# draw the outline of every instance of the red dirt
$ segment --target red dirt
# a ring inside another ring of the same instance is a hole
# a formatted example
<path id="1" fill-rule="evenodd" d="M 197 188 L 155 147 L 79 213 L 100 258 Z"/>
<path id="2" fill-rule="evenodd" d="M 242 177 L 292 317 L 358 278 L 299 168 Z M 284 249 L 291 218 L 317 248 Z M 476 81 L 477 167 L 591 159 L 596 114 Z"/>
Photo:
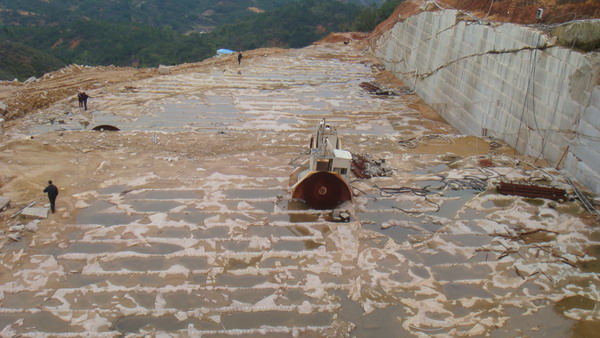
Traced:
<path id="1" fill-rule="evenodd" d="M 536 16 L 539 7 L 544 10 L 542 18 L 539 23 L 546 24 L 555 24 L 580 19 L 589 19 L 600 18 L 600 1 L 596 0 L 496 0 L 492 1 L 470 0 L 436 0 L 443 9 L 456 9 L 469 13 L 478 18 L 490 21 L 524 24 L 532 24 L 537 23 Z M 424 0 L 407 0 L 398 6 L 389 18 L 377 26 L 369 36 L 369 38 L 376 37 L 388 30 L 396 23 L 423 11 L 435 11 L 440 9 L 433 3 L 425 4 Z"/>
<path id="2" fill-rule="evenodd" d="M 358 40 L 358 41 L 363 40 L 367 37 L 367 33 L 353 32 L 348 32 L 346 33 L 332 33 L 320 40 L 314 43 L 315 44 L 330 43 L 334 43 Z"/>

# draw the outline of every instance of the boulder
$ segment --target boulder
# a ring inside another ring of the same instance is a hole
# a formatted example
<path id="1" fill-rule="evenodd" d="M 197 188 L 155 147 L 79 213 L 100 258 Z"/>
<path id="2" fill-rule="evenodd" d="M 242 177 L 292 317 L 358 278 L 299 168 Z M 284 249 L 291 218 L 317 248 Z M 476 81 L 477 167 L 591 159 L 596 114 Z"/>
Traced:
<path id="1" fill-rule="evenodd" d="M 9 232 L 21 232 L 25 230 L 25 226 L 21 224 L 16 224 L 18 225 L 14 225 L 9 228 Z"/>
<path id="2" fill-rule="evenodd" d="M 0 196 L 0 211 L 2 211 L 10 206 L 11 199 L 7 197 Z"/>
<path id="3" fill-rule="evenodd" d="M 39 225 L 38 225 L 40 221 L 39 220 L 35 220 L 29 223 L 24 226 L 24 230 L 35 233 L 36 232 L 39 230 Z"/>
<path id="4" fill-rule="evenodd" d="M 12 240 L 17 242 L 21 240 L 21 235 L 17 233 L 12 233 L 6 236 L 8 237 L 8 238 Z"/>
<path id="5" fill-rule="evenodd" d="M 158 70 L 159 74 L 162 75 L 166 75 L 170 74 L 171 70 L 169 66 L 161 65 L 159 65 Z"/>
<path id="6" fill-rule="evenodd" d="M 557 37 L 559 44 L 563 46 L 580 48 L 585 51 L 592 51 L 600 48 L 600 22 L 596 20 L 587 20 L 583 21 L 579 21 L 561 25 L 551 31 L 551 34 Z"/>
<path id="7" fill-rule="evenodd" d="M 44 219 L 48 217 L 48 208 L 44 208 L 26 207 L 21 213 L 22 217 L 38 219 Z"/>

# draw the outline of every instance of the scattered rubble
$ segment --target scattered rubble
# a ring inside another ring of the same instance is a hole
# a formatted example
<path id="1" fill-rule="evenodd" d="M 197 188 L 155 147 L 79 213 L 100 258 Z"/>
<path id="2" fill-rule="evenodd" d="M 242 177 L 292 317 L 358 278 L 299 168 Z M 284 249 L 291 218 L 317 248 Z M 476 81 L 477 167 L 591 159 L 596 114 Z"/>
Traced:
<path id="1" fill-rule="evenodd" d="M 7 237 L 8 238 L 13 241 L 17 242 L 21 240 L 22 236 L 18 233 L 10 233 L 12 234 L 8 234 Z"/>
<path id="2" fill-rule="evenodd" d="M 48 208 L 30 207 L 24 208 L 20 215 L 23 217 L 27 218 L 44 219 L 48 217 Z"/>
<path id="3" fill-rule="evenodd" d="M 389 90 L 382 89 L 382 88 L 373 82 L 361 82 L 359 86 L 369 93 L 374 95 L 389 96 L 397 96 L 398 94 L 393 91 Z"/>
<path id="4" fill-rule="evenodd" d="M 7 197 L 0 196 L 0 211 L 2 211 L 6 209 L 10 206 L 11 199 Z"/>
<path id="5" fill-rule="evenodd" d="M 376 177 L 392 176 L 392 172 L 390 168 L 386 164 L 385 159 L 376 159 L 369 155 L 364 156 L 359 154 L 352 154 L 352 171 L 356 177 L 362 179 L 366 179 Z"/>

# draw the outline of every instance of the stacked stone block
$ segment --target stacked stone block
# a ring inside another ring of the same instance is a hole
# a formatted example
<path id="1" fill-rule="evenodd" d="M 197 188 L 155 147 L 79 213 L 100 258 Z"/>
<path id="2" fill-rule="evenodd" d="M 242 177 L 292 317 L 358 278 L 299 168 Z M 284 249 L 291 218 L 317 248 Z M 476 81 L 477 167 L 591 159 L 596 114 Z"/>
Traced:
<path id="1" fill-rule="evenodd" d="M 439 111 L 445 119 L 462 133 L 473 135 L 487 135 L 502 139 L 522 153 L 549 160 L 552 164 L 563 168 L 596 193 L 600 193 L 600 154 L 597 150 L 600 137 L 600 57 L 596 54 L 585 54 L 567 48 L 553 46 L 554 39 L 532 28 L 513 24 L 486 24 L 476 21 L 461 20 L 458 11 L 449 11 L 423 12 L 398 23 L 389 31 L 378 39 L 375 52 L 387 68 L 411 86 L 426 102 Z"/>

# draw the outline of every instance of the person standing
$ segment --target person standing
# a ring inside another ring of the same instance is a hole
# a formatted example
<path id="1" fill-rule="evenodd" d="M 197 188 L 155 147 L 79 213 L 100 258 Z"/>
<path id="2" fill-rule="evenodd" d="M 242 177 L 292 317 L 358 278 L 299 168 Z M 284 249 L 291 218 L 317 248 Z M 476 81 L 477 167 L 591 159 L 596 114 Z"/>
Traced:
<path id="1" fill-rule="evenodd" d="M 79 107 L 82 108 L 83 106 L 84 110 L 87 110 L 87 99 L 90 97 L 84 92 L 80 92 L 79 94 L 78 92 L 78 97 Z"/>
<path id="2" fill-rule="evenodd" d="M 238 60 L 238 64 L 241 65 L 241 61 L 243 57 L 241 50 L 239 53 L 238 51 L 238 58 L 237 56 Z"/>
<path id="3" fill-rule="evenodd" d="M 55 202 L 59 192 L 58 193 L 58 188 L 55 186 L 51 180 L 48 181 L 48 185 L 43 191 L 43 192 L 48 194 L 48 196 L 50 203 L 50 208 L 52 213 L 55 213 Z"/>

